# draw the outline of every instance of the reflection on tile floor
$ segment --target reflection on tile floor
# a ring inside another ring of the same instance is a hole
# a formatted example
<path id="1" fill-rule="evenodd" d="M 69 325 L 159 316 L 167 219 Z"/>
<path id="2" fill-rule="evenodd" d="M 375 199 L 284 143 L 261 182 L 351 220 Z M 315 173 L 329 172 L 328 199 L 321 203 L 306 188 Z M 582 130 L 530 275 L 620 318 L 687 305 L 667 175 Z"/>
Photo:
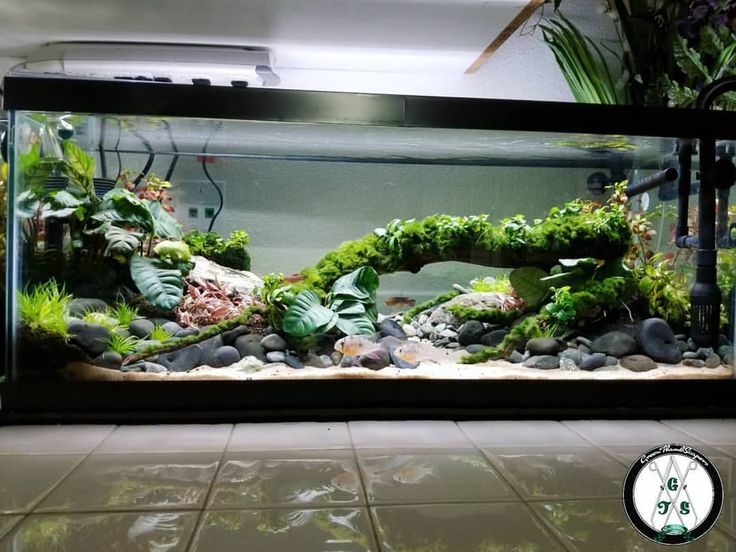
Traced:
<path id="1" fill-rule="evenodd" d="M 353 454 L 348 451 L 305 451 L 301 453 L 231 453 L 226 456 L 214 486 L 209 506 L 215 508 L 310 505 L 319 506 L 339 506 L 363 503 L 360 478 Z"/>
<path id="2" fill-rule="evenodd" d="M 319 552 L 608 551 L 646 552 L 661 549 L 638 535 L 623 514 L 620 492 L 626 472 L 633 460 L 655 445 L 674 441 L 688 444 L 709 456 L 720 472 L 725 488 L 724 508 L 716 528 L 695 543 L 677 550 L 736 552 L 736 422 L 731 420 L 635 421 L 519 421 L 455 422 L 441 421 L 127 426 L 48 426 L 0 428 L 0 552 L 93 552 L 108 551 L 185 552 L 234 551 Z"/>
<path id="3" fill-rule="evenodd" d="M 367 509 L 305 509 L 301 510 L 273 509 L 269 510 L 235 511 L 214 511 L 205 513 L 191 548 L 191 552 L 242 552 L 306 551 L 377 552 L 373 540 Z"/>
<path id="4" fill-rule="evenodd" d="M 140 513 L 94 514 L 34 514 L 25 519 L 0 542 L 0 552 L 87 552 L 107 550 L 111 551 L 140 552 L 162 551 L 171 552 L 185 552 L 198 516 L 195 512 L 188 513 L 164 512 L 138 512 Z"/>

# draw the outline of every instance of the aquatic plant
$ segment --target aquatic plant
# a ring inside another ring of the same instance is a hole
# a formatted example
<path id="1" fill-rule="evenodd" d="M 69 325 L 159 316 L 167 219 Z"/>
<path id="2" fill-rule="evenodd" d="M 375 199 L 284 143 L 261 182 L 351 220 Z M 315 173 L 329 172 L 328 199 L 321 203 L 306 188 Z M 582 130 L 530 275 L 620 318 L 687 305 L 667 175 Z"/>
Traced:
<path id="1" fill-rule="evenodd" d="M 551 302 L 545 305 L 544 310 L 545 314 L 558 325 L 566 325 L 575 320 L 577 314 L 576 307 L 572 294 L 570 291 L 570 286 L 564 286 L 560 288 L 552 288 L 554 293 Z"/>
<path id="2" fill-rule="evenodd" d="M 135 336 L 125 336 L 112 330 L 107 345 L 108 350 L 116 352 L 124 357 L 134 352 L 139 341 Z M 155 339 L 151 337 L 148 339 Z"/>
<path id="3" fill-rule="evenodd" d="M 186 243 L 182 241 L 177 241 L 165 240 L 158 243 L 154 248 L 154 253 L 161 259 L 163 259 L 173 263 L 186 262 L 191 261 L 191 253 Z"/>
<path id="4" fill-rule="evenodd" d="M 170 339 L 173 336 L 167 332 L 161 325 L 155 323 L 153 330 L 149 333 L 148 339 L 155 341 L 159 341 L 160 343 L 164 343 Z"/>
<path id="5" fill-rule="evenodd" d="M 218 323 L 227 318 L 237 317 L 248 306 L 253 303 L 252 298 L 246 297 L 235 291 L 228 291 L 216 282 L 186 281 L 187 290 L 180 304 L 175 311 L 178 321 L 181 325 L 199 327 Z"/>
<path id="6" fill-rule="evenodd" d="M 59 286 L 56 281 L 52 279 L 44 283 L 37 285 L 31 289 L 18 292 L 18 307 L 21 321 L 33 330 L 39 329 L 46 332 L 66 337 L 68 333 L 67 317 L 69 316 L 69 308 L 73 297 L 65 292 L 64 286 Z"/>
<path id="7" fill-rule="evenodd" d="M 532 315 L 524 319 L 515 326 L 513 326 L 503 339 L 500 344 L 495 347 L 490 347 L 475 353 L 463 356 L 460 362 L 463 364 L 474 364 L 497 359 L 506 358 L 515 349 L 523 345 L 530 339 L 545 336 L 546 334 L 544 327 L 545 323 L 543 319 L 536 315 Z"/>
<path id="8" fill-rule="evenodd" d="M 314 290 L 326 293 L 337 278 L 362 266 L 370 266 L 380 274 L 402 271 L 418 272 L 425 264 L 443 261 L 458 261 L 491 266 L 513 268 L 526 265 L 547 268 L 554 266 L 560 258 L 592 256 L 608 259 L 621 258 L 630 247 L 631 232 L 620 205 L 597 206 L 591 202 L 577 200 L 550 211 L 546 218 L 536 220 L 522 233 L 516 228 L 497 226 L 486 221 L 484 216 L 466 217 L 452 217 L 448 215 L 432 215 L 420 221 L 405 222 L 398 238 L 400 245 L 389 247 L 385 238 L 372 233 L 361 239 L 345 242 L 327 254 L 312 268 L 304 270 L 305 284 Z"/>
<path id="9" fill-rule="evenodd" d="M 508 276 L 502 274 L 495 277 L 489 276 L 475 278 L 469 282 L 470 290 L 473 292 L 497 292 L 509 294 L 513 289 Z"/>
<path id="10" fill-rule="evenodd" d="M 682 326 L 688 321 L 690 313 L 690 300 L 684 275 L 674 270 L 670 259 L 660 253 L 653 256 L 650 261 L 634 269 L 639 295 L 647 306 L 650 315 L 662 318 L 671 324 Z"/>
<path id="11" fill-rule="evenodd" d="M 250 270 L 250 257 L 247 252 L 246 248 L 250 241 L 249 235 L 243 230 L 235 230 L 231 232 L 228 239 L 224 239 L 216 231 L 204 232 L 194 229 L 183 235 L 182 240 L 188 244 L 192 254 L 202 256 L 218 264 L 239 270 Z"/>
<path id="12" fill-rule="evenodd" d="M 282 331 L 294 337 L 300 337 L 327 332 L 334 327 L 346 335 L 369 334 L 374 333 L 374 323 L 377 317 L 376 300 L 376 290 L 379 284 L 378 274 L 370 267 L 362 267 L 337 279 L 326 299 L 327 306 L 323 306 L 320 297 L 311 290 L 302 290 L 290 302 L 282 321 Z"/>
<path id="13" fill-rule="evenodd" d="M 518 309 L 506 310 L 499 308 L 481 310 L 459 305 L 452 305 L 445 308 L 461 321 L 468 320 L 476 320 L 493 324 L 509 324 L 523 313 L 523 309 Z"/>
<path id="14" fill-rule="evenodd" d="M 439 295 L 422 303 L 416 305 L 404 313 L 403 318 L 404 324 L 409 323 L 418 315 L 424 311 L 443 303 L 447 302 L 460 294 L 459 291 L 455 290 Z"/>
<path id="15" fill-rule="evenodd" d="M 88 310 L 83 314 L 82 319 L 85 323 L 99 325 L 111 331 L 120 328 L 119 321 L 109 314 L 109 310 L 105 312 L 101 312 L 94 310 Z"/>
<path id="16" fill-rule="evenodd" d="M 118 300 L 113 308 L 108 310 L 108 315 L 116 319 L 120 327 L 127 328 L 133 320 L 135 320 L 138 316 L 138 308 L 129 305 L 124 301 Z"/>

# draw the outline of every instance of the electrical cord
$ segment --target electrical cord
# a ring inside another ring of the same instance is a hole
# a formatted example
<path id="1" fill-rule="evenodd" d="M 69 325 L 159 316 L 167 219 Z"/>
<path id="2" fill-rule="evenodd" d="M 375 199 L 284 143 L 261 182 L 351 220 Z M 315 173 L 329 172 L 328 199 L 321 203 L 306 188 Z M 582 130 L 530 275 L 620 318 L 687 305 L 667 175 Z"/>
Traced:
<path id="1" fill-rule="evenodd" d="M 169 122 L 164 120 L 164 123 L 171 146 L 172 149 L 175 153 L 167 171 L 164 178 L 164 181 L 170 181 L 176 166 L 179 159 L 178 149 L 174 140 Z"/>
<path id="2" fill-rule="evenodd" d="M 220 188 L 210 174 L 207 167 L 207 149 L 209 142 L 222 125 L 221 121 L 208 137 L 205 142 L 203 147 L 202 166 L 203 171 L 206 177 L 217 192 L 219 199 L 219 205 L 211 220 L 208 228 L 208 232 L 211 232 L 217 219 L 221 212 L 224 206 L 224 198 Z"/>
<path id="3" fill-rule="evenodd" d="M 148 160 L 139 174 L 133 182 L 134 190 L 148 173 L 155 159 L 155 154 L 153 149 L 149 141 L 143 136 L 135 130 L 131 130 L 132 134 L 139 138 L 148 152 Z"/>

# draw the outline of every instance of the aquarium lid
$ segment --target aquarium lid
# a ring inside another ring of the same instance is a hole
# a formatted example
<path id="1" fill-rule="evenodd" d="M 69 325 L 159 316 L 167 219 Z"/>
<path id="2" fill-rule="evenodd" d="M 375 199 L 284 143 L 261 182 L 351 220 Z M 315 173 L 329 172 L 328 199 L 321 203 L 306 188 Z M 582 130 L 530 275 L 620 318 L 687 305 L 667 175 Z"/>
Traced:
<path id="1" fill-rule="evenodd" d="M 23 64 L 15 68 L 13 72 L 47 73 L 81 77 L 108 78 L 188 84 L 206 84 L 230 86 L 274 86 L 279 84 L 280 78 L 273 72 L 271 54 L 268 50 L 239 47 L 139 43 L 67 42 L 49 44 L 31 53 Z"/>

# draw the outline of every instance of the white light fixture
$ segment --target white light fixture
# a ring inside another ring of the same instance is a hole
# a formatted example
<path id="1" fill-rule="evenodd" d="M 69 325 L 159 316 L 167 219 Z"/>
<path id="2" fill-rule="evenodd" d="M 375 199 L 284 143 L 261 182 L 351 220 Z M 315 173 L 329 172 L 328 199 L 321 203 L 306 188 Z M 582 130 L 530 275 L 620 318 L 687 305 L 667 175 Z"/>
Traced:
<path id="1" fill-rule="evenodd" d="M 273 72 L 270 52 L 239 47 L 131 43 L 71 42 L 67 43 L 51 43 L 30 54 L 25 62 L 14 68 L 12 72 L 52 73 L 72 76 L 106 78 L 126 78 L 190 84 L 208 82 L 213 85 L 277 86 L 281 79 Z"/>

